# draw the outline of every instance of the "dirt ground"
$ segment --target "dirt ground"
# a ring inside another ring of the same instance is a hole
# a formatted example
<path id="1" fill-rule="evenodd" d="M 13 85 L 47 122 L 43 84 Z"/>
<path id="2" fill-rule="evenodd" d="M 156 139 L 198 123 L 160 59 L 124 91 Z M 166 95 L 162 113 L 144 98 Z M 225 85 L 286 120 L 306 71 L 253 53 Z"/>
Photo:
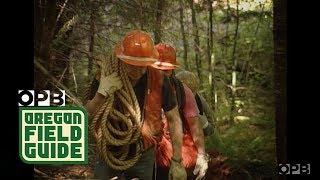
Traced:
<path id="1" fill-rule="evenodd" d="M 89 163 L 86 165 L 36 165 L 34 171 L 34 175 L 35 179 L 93 179 L 93 175 L 94 163 L 96 162 L 96 158 L 94 154 L 90 152 L 89 157 Z M 211 180 L 219 180 L 230 179 L 231 175 L 231 169 L 225 162 L 228 158 L 221 155 L 221 154 L 215 151 L 209 151 L 210 157 L 209 167 L 206 175 L 206 179 Z"/>

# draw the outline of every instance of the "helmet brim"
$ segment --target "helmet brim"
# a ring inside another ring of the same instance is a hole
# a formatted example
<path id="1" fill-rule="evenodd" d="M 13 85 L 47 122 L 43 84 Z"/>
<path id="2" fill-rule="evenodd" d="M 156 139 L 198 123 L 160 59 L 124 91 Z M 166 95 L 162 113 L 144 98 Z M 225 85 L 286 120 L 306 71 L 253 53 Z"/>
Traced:
<path id="1" fill-rule="evenodd" d="M 117 57 L 125 63 L 136 66 L 147 66 L 151 65 L 157 61 L 158 60 L 154 58 L 144 57 L 137 57 L 122 55 L 117 55 Z"/>
<path id="2" fill-rule="evenodd" d="M 153 63 L 151 66 L 157 69 L 162 70 L 173 70 L 179 67 L 178 65 L 170 63 L 157 61 L 158 62 Z"/>

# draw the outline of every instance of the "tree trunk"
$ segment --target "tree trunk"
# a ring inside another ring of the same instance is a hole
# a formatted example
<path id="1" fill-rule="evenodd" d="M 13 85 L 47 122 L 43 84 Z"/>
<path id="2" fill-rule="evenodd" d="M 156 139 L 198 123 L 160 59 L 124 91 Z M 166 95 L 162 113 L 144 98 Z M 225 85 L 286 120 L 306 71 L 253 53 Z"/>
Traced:
<path id="1" fill-rule="evenodd" d="M 144 30 L 144 15 L 143 11 L 144 13 L 143 4 L 143 0 L 139 0 L 139 11 L 140 15 L 139 22 L 141 31 L 142 30 Z"/>
<path id="2" fill-rule="evenodd" d="M 154 33 L 155 37 L 155 44 L 157 44 L 161 42 L 162 32 L 162 14 L 164 6 L 165 0 L 157 0 L 156 16 L 154 17 L 156 17 Z"/>
<path id="3" fill-rule="evenodd" d="M 35 56 L 40 59 L 43 66 L 46 69 L 55 77 L 61 76 L 62 72 L 68 65 L 68 60 L 71 49 L 69 48 L 63 48 L 57 47 L 56 49 L 52 49 L 52 43 L 56 35 L 63 26 L 68 19 L 73 17 L 74 12 L 68 12 L 65 18 L 59 18 L 59 22 L 57 22 L 59 12 L 63 12 L 59 5 L 66 5 L 67 1 L 63 0 L 54 0 L 50 1 L 44 1 L 46 2 L 41 4 L 39 3 L 37 8 L 41 8 L 37 10 L 39 17 L 35 17 L 35 22 L 39 24 L 39 28 L 36 23 L 35 28 L 35 32 L 39 33 L 39 35 L 35 35 L 35 41 L 36 45 L 35 52 Z M 48 82 L 41 72 L 36 69 L 34 74 L 35 82 L 35 89 L 52 89 L 54 88 L 51 83 Z M 72 33 L 72 28 L 65 33 L 63 41 L 68 40 Z M 75 6 L 78 1 L 72 0 L 67 4 L 72 4 Z M 61 78 L 64 84 L 69 78 Z"/>
<path id="4" fill-rule="evenodd" d="M 34 28 L 35 26 L 34 33 L 34 41 L 35 45 L 34 52 L 35 60 L 43 59 L 43 57 L 41 57 L 40 48 L 41 50 L 41 41 L 43 30 L 43 21 L 45 9 L 44 7 L 45 7 L 44 1 L 35 1 L 34 4 Z M 43 89 L 42 87 L 45 83 L 46 82 L 44 76 L 41 76 L 41 72 L 39 71 L 35 68 L 34 71 L 34 89 Z"/>
<path id="5" fill-rule="evenodd" d="M 274 57 L 275 72 L 274 76 L 275 80 L 275 87 L 276 91 L 275 92 L 276 104 L 275 110 L 276 108 L 276 143 L 277 163 L 287 163 L 286 150 L 286 122 L 287 118 L 286 114 L 287 110 L 286 79 L 286 61 L 287 57 L 286 54 L 287 48 L 286 39 L 287 33 L 286 24 L 287 16 L 286 18 L 287 12 L 287 1 L 275 0 L 273 8 L 274 14 L 274 48 L 275 52 Z"/>
<path id="6" fill-rule="evenodd" d="M 69 73 L 63 73 L 64 70 L 69 68 L 70 66 L 69 64 L 71 60 L 70 59 L 70 55 L 72 51 L 72 48 L 70 47 L 65 47 L 65 46 L 61 44 L 58 48 L 54 49 L 55 52 L 52 53 L 53 57 L 52 60 L 52 64 L 53 68 L 49 70 L 51 70 L 51 74 L 56 78 L 60 79 L 62 84 L 66 85 L 67 86 L 69 85 L 71 77 Z M 61 40 L 63 42 L 68 42 L 72 36 L 73 32 L 73 28 L 70 28 L 69 30 L 65 32 L 65 34 Z"/>
<path id="7" fill-rule="evenodd" d="M 188 43 L 186 37 L 184 26 L 184 13 L 183 8 L 184 10 L 183 1 L 184 0 L 179 0 L 179 6 L 180 22 L 180 29 L 182 37 L 183 45 L 183 56 L 185 68 L 187 70 L 189 70 L 188 57 Z"/>
<path id="8" fill-rule="evenodd" d="M 224 43 L 225 47 L 223 51 L 223 57 L 228 57 L 227 54 L 228 50 L 228 46 L 227 42 L 228 44 L 229 28 L 229 21 L 230 23 L 229 19 L 231 19 L 230 10 L 231 12 L 230 4 L 229 0 L 227 0 L 227 10 L 226 19 L 227 19 L 225 35 Z"/>
<path id="9" fill-rule="evenodd" d="M 88 65 L 88 75 L 90 78 L 92 71 L 93 65 L 94 49 L 94 45 L 95 37 L 94 39 L 95 33 L 95 22 L 96 16 L 95 12 L 96 10 L 95 1 L 91 1 L 91 7 L 90 20 L 90 24 L 89 41 L 89 48 Z"/>
<path id="10" fill-rule="evenodd" d="M 233 117 L 234 119 L 235 108 L 236 84 L 237 79 L 236 74 L 237 63 L 237 59 L 235 56 L 236 52 L 237 40 L 238 36 L 239 22 L 239 0 L 237 0 L 236 3 L 237 3 L 236 14 L 236 28 L 234 38 L 233 50 L 232 55 L 233 66 L 232 67 L 232 78 L 231 101 L 230 121 L 230 124 L 233 124 L 234 122 Z"/>
<path id="11" fill-rule="evenodd" d="M 35 32 L 40 34 L 35 35 L 36 46 L 35 55 L 38 55 L 38 58 L 42 61 L 43 65 L 46 69 L 51 69 L 51 63 L 50 59 L 51 55 L 51 44 L 53 39 L 53 35 L 55 30 L 56 20 L 58 13 L 57 1 L 53 0 L 49 1 L 46 1 L 46 3 L 37 4 L 37 13 L 39 13 L 39 17 L 35 17 L 35 22 L 40 24 L 37 26 L 39 24 L 36 24 Z M 40 72 L 36 70 L 34 75 L 35 81 L 34 88 L 37 89 L 46 89 L 48 86 L 47 82 Z"/>
<path id="12" fill-rule="evenodd" d="M 35 46 L 35 52 L 34 52 L 36 57 L 40 57 L 41 39 L 43 31 L 43 20 L 45 9 L 44 7 L 46 6 L 44 3 L 44 1 L 35 1 L 34 6 L 34 22 L 35 28 L 34 32 Z"/>
<path id="13" fill-rule="evenodd" d="M 243 67 L 242 68 L 241 73 L 243 77 L 241 78 L 243 79 L 245 84 L 247 83 L 248 78 L 250 70 L 250 62 L 253 58 L 252 54 L 255 43 L 255 41 L 254 40 L 251 44 L 250 49 L 248 55 L 247 61 L 243 63 Z M 261 13 L 258 19 L 258 22 L 254 33 L 254 37 L 256 37 L 259 29 L 260 28 L 260 24 L 262 20 L 264 13 L 263 14 L 264 9 L 264 5 L 261 5 Z"/>
<path id="14" fill-rule="evenodd" d="M 63 74 L 64 70 L 68 70 L 68 68 L 70 68 L 69 62 L 70 64 L 71 58 L 70 60 L 72 49 L 71 47 L 67 47 L 61 43 L 72 44 L 73 44 L 72 39 L 73 32 L 74 28 L 72 27 L 76 24 L 72 24 L 63 34 L 58 35 L 60 36 L 59 38 L 58 45 L 54 46 L 55 47 L 54 51 L 51 65 L 53 66 L 51 70 L 52 70 L 51 74 L 56 78 L 57 78 L 61 79 L 61 83 L 65 85 L 69 85 L 71 81 L 70 81 L 72 77 L 71 77 L 69 73 L 67 73 Z M 63 7 L 59 7 L 58 13 L 58 17 L 60 14 L 60 18 L 56 17 L 56 24 L 54 34 L 53 38 L 57 36 L 60 31 L 70 20 L 74 19 L 75 15 L 76 15 L 74 11 L 66 10 L 67 9 L 71 7 L 76 7 L 76 6 L 79 1 L 75 0 L 60 0 L 59 5 Z M 64 7 L 67 6 L 69 7 Z M 63 16 L 61 15 L 64 14 Z"/>
<path id="15" fill-rule="evenodd" d="M 191 9 L 192 19 L 193 30 L 194 42 L 195 53 L 195 57 L 197 72 L 198 77 L 200 82 L 200 86 L 202 86 L 202 80 L 201 71 L 202 67 L 200 59 L 200 42 L 198 32 L 198 27 L 196 19 L 196 13 L 193 0 L 188 0 Z"/>
<path id="16" fill-rule="evenodd" d="M 45 17 L 44 24 L 42 27 L 42 36 L 40 40 L 41 45 L 40 46 L 40 55 L 41 59 L 45 62 L 48 62 L 50 57 L 50 46 L 53 39 L 53 35 L 55 30 L 56 20 L 56 18 L 58 14 L 58 12 L 56 4 L 57 2 L 53 0 L 51 1 L 47 1 L 47 3 L 45 6 L 45 14 L 44 12 Z"/>
<path id="17" fill-rule="evenodd" d="M 207 48 L 207 52 L 208 68 L 209 76 L 210 94 L 210 102 L 213 108 L 215 113 L 216 104 L 217 100 L 216 97 L 215 85 L 214 72 L 215 60 L 213 54 L 213 15 L 212 0 L 207 0 L 208 6 L 209 16 L 208 29 Z"/>

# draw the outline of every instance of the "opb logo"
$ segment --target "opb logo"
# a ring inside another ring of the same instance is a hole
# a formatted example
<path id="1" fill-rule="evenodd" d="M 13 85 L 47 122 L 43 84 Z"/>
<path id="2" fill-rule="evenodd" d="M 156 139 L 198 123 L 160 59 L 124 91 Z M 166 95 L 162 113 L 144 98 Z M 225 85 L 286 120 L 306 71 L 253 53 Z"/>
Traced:
<path id="1" fill-rule="evenodd" d="M 19 90 L 18 93 L 18 105 L 21 106 L 49 106 L 55 104 L 53 105 L 61 106 L 65 106 L 65 91 L 63 90 L 58 91 L 60 92 L 50 92 L 50 90 L 42 90 L 38 91 L 32 90 Z"/>
<path id="2" fill-rule="evenodd" d="M 278 171 L 280 175 L 289 175 L 293 174 L 302 175 L 306 175 L 310 174 L 310 164 L 304 163 L 306 164 L 279 164 L 278 167 Z"/>

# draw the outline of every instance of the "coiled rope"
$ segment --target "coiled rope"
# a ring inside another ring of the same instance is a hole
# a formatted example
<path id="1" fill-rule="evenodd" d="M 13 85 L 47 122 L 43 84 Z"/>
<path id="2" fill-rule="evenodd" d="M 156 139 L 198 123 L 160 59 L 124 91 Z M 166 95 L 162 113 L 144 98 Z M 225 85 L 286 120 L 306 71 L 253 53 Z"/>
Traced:
<path id="1" fill-rule="evenodd" d="M 106 99 L 106 102 L 99 108 L 90 125 L 90 130 L 93 136 L 96 141 L 98 154 L 102 160 L 104 160 L 107 165 L 113 169 L 123 171 L 133 166 L 139 159 L 143 150 L 140 139 L 141 133 L 141 128 L 142 124 L 140 107 L 132 86 L 125 70 L 118 58 L 112 56 L 107 62 L 104 58 L 102 63 L 107 63 L 104 67 L 106 69 L 101 69 L 101 73 L 105 73 L 105 75 L 109 75 L 115 72 L 118 74 L 123 85 L 121 89 L 117 90 L 114 94 L 110 94 Z M 120 108 L 115 109 L 115 105 Z"/>

